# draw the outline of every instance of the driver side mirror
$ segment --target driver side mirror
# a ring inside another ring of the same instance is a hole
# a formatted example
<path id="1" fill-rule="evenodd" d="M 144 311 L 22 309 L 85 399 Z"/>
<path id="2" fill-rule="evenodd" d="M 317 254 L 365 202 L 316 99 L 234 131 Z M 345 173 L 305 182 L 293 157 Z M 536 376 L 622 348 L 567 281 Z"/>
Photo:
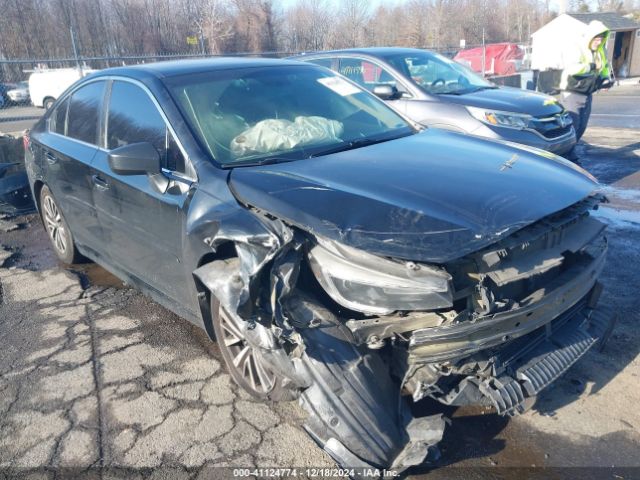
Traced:
<path id="1" fill-rule="evenodd" d="M 397 98 L 400 96 L 398 89 L 394 86 L 386 84 L 383 84 L 374 86 L 372 93 L 378 97 L 383 100 L 389 100 Z"/>
<path id="2" fill-rule="evenodd" d="M 152 144 L 148 142 L 141 142 L 122 146 L 111 151 L 108 156 L 108 162 L 111 169 L 114 173 L 121 175 L 131 175 L 158 174 L 161 170 L 160 157 L 158 152 Z"/>

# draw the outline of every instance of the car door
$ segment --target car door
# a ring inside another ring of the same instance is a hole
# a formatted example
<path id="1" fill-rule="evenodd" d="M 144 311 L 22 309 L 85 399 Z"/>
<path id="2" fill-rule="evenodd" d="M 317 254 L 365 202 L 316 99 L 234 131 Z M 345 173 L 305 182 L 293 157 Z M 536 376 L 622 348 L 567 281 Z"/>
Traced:
<path id="1" fill-rule="evenodd" d="M 100 252 L 101 231 L 93 204 L 93 187 L 90 170 L 92 162 L 99 148 L 100 113 L 105 93 L 106 81 L 95 81 L 84 85 L 74 91 L 58 104 L 56 108 L 49 117 L 45 130 L 38 138 L 38 155 L 45 172 L 45 179 L 61 209 L 77 243 L 88 246 Z"/>
<path id="2" fill-rule="evenodd" d="M 368 58 L 352 57 L 340 57 L 338 63 L 338 72 L 371 92 L 378 85 L 389 85 L 396 88 L 399 93 L 398 97 L 393 99 L 385 100 L 387 104 L 402 113 L 406 113 L 408 104 L 411 100 L 411 95 L 409 91 L 399 79 L 386 68 L 380 64 Z"/>
<path id="3" fill-rule="evenodd" d="M 106 149 L 97 153 L 94 165 L 94 199 L 100 222 L 105 232 L 105 240 L 108 244 L 111 262 L 118 268 L 142 281 L 149 287 L 178 303 L 187 298 L 189 294 L 182 261 L 182 248 L 186 205 L 189 193 L 188 183 L 172 181 L 158 173 L 154 178 L 146 174 L 120 175 L 112 171 L 109 165 L 109 153 L 115 149 L 132 143 L 147 142 L 156 147 L 166 174 L 170 176 L 186 176 L 186 158 L 158 105 L 146 88 L 136 82 L 115 79 L 111 84 L 104 116 L 106 124 L 104 144 Z"/>

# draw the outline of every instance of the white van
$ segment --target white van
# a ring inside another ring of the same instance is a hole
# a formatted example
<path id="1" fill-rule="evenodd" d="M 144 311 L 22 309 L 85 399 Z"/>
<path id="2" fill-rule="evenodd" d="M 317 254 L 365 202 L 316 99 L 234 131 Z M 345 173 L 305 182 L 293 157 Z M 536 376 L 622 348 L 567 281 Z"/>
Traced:
<path id="1" fill-rule="evenodd" d="M 36 71 L 29 76 L 29 91 L 33 105 L 39 107 L 50 108 L 58 97 L 69 87 L 79 79 L 95 71 L 90 69 L 68 68 L 64 69 L 46 69 Z"/>

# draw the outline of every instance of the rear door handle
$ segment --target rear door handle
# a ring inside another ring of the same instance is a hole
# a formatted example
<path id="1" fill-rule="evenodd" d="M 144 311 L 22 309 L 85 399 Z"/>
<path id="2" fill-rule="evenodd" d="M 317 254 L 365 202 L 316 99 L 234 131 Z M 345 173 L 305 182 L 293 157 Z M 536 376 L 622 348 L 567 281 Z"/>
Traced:
<path id="1" fill-rule="evenodd" d="M 45 157 L 48 163 L 50 164 L 54 164 L 58 161 L 57 160 L 56 156 L 52 153 L 48 151 L 45 152 Z"/>
<path id="2" fill-rule="evenodd" d="M 109 183 L 98 175 L 92 175 L 92 180 L 94 184 L 98 189 L 105 190 L 109 189 Z"/>

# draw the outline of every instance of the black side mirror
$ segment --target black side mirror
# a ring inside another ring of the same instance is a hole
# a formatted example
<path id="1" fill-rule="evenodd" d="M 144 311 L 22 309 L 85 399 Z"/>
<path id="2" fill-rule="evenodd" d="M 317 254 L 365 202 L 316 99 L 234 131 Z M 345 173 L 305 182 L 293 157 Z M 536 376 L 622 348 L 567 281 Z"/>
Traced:
<path id="1" fill-rule="evenodd" d="M 121 175 L 130 175 L 159 174 L 161 170 L 160 157 L 158 152 L 153 145 L 147 142 L 140 142 L 126 145 L 115 149 L 110 152 L 108 158 L 109 166 L 114 173 Z"/>
<path id="2" fill-rule="evenodd" d="M 391 85 L 384 84 L 374 86 L 372 93 L 378 97 L 383 100 L 387 100 L 394 99 L 399 97 L 399 92 L 396 87 Z"/>

